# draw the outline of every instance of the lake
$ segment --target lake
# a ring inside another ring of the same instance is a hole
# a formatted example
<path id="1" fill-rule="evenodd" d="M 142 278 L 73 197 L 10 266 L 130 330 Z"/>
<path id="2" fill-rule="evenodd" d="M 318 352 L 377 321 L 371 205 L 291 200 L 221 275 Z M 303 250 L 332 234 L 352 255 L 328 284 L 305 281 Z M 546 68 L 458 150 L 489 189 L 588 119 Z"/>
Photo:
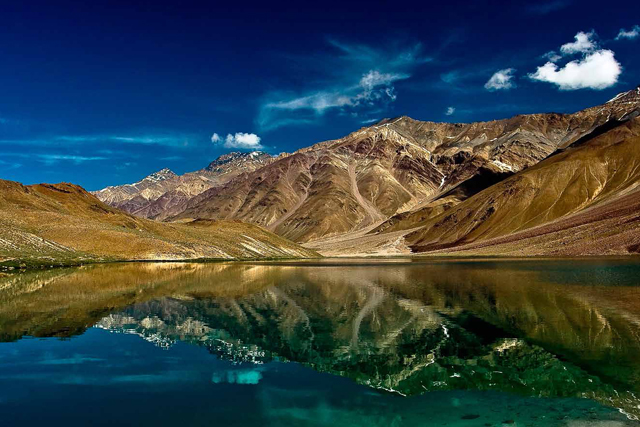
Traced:
<path id="1" fill-rule="evenodd" d="M 309 261 L 221 263 L 127 263 L 7 274 L 0 276 L 0 426 L 67 425 L 382 426 L 633 426 L 640 415 L 640 265 L 639 259 L 521 260 L 489 259 L 328 259 Z"/>

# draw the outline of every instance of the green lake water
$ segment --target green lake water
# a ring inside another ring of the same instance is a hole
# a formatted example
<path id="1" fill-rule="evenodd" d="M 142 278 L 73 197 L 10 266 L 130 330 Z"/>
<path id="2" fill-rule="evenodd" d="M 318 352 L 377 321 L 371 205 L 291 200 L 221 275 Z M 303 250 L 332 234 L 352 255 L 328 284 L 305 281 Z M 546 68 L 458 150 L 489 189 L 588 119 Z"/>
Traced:
<path id="1" fill-rule="evenodd" d="M 640 327 L 640 259 L 523 260 L 433 260 L 400 258 L 380 260 L 335 260 L 247 263 L 128 263 L 0 275 L 0 426 L 136 425 L 141 426 L 572 426 L 612 427 L 638 424 L 640 409 Z"/>

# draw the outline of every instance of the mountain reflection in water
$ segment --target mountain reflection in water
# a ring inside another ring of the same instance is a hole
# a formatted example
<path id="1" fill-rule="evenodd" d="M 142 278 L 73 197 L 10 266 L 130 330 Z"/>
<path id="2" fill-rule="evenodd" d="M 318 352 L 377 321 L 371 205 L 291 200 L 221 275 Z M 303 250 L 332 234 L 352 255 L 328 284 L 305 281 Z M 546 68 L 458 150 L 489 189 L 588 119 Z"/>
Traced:
<path id="1" fill-rule="evenodd" d="M 315 370 L 345 377 L 364 385 L 404 396 L 447 390 L 496 391 L 534 397 L 587 398 L 618 409 L 631 420 L 640 416 L 639 401 L 634 394 L 640 390 L 640 262 L 625 260 L 504 260 L 442 261 L 396 260 L 392 262 L 324 261 L 279 263 L 165 264 L 126 264 L 0 276 L 0 340 L 11 341 L 26 335 L 66 337 L 82 333 L 91 326 L 115 332 L 136 334 L 164 349 L 180 341 L 203 347 L 220 359 L 233 362 L 237 369 L 214 374 L 213 383 L 257 384 L 263 376 L 262 365 L 274 361 L 299 363 Z"/>

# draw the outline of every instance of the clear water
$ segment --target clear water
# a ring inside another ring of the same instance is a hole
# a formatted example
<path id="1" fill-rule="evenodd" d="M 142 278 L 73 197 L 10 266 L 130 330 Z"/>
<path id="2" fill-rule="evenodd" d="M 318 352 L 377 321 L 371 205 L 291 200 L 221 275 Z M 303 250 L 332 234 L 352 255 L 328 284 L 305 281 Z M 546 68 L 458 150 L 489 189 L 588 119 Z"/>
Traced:
<path id="1" fill-rule="evenodd" d="M 595 259 L 583 260 L 390 260 L 331 260 L 278 263 L 161 264 L 118 264 L 0 276 L 0 425 L 112 425 L 421 426 L 610 426 L 635 425 L 640 412 L 640 264 L 638 260 Z"/>

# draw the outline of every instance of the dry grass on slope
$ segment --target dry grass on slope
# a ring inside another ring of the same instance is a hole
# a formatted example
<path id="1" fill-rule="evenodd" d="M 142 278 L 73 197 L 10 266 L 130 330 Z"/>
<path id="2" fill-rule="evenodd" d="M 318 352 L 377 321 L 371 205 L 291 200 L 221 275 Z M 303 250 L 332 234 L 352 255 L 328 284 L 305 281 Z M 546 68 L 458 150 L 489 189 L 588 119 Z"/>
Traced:
<path id="1" fill-rule="evenodd" d="M 168 224 L 137 218 L 122 212 L 103 203 L 80 187 L 70 184 L 24 186 L 18 183 L 0 180 L 0 259 L 48 263 L 93 260 L 153 259 L 158 260 L 171 260 L 205 258 L 231 259 L 236 258 L 270 258 L 313 257 L 315 253 L 254 225 L 231 221 L 196 221 L 178 224 Z"/>
<path id="2" fill-rule="evenodd" d="M 414 251 L 423 252 L 447 249 L 507 236 L 583 212 L 588 208 L 609 203 L 634 192 L 640 183 L 640 119 L 636 118 L 577 147 L 568 149 L 481 192 L 441 215 L 431 220 L 422 228 L 407 237 Z M 638 226 L 631 228 L 631 234 L 639 235 Z"/>
<path id="3" fill-rule="evenodd" d="M 481 241 L 438 251 L 430 252 L 430 255 L 469 256 L 594 256 L 612 255 L 640 254 L 640 190 L 590 208 L 546 224 L 502 237 Z"/>

